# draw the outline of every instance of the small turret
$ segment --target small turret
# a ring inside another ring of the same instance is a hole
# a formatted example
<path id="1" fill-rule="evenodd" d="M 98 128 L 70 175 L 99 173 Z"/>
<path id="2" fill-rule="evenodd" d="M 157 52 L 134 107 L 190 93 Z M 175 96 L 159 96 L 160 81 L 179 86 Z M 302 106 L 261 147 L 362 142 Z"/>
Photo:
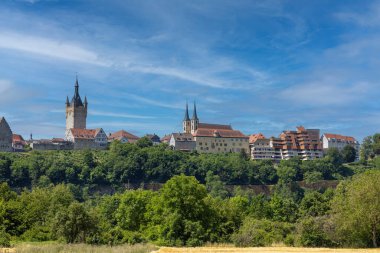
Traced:
<path id="1" fill-rule="evenodd" d="M 85 95 L 84 103 L 84 107 L 86 107 L 86 109 L 88 105 L 87 98 Z"/>
<path id="2" fill-rule="evenodd" d="M 70 104 L 68 96 L 67 95 L 66 101 L 66 105 L 67 107 L 71 105 Z"/>

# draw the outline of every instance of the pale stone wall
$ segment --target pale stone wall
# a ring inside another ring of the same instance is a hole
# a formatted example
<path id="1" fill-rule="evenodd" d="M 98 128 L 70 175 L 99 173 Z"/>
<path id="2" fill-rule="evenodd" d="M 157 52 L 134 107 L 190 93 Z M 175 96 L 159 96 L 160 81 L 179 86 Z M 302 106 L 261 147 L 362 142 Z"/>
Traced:
<path id="1" fill-rule="evenodd" d="M 196 142 L 196 150 L 201 153 L 225 153 L 232 152 L 237 153 L 241 152 L 242 148 L 246 153 L 249 153 L 249 143 L 248 138 L 235 138 L 213 137 L 206 137 L 196 136 L 198 137 L 194 137 L 194 138 Z"/>
<path id="2" fill-rule="evenodd" d="M 76 107 L 72 106 L 68 106 L 67 108 L 66 106 L 66 129 L 67 129 L 75 128 L 86 129 L 86 122 L 87 112 L 87 108 L 83 106 L 78 106 Z"/>

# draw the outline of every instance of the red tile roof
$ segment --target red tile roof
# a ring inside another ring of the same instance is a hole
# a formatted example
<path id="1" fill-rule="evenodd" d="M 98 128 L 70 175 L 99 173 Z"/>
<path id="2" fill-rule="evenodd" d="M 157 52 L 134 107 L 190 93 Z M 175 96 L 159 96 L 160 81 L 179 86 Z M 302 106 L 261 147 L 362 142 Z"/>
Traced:
<path id="1" fill-rule="evenodd" d="M 62 138 L 52 138 L 52 142 L 55 143 L 61 143 L 66 141 Z"/>
<path id="2" fill-rule="evenodd" d="M 356 142 L 356 139 L 353 137 L 349 136 L 345 136 L 337 134 L 324 133 L 326 134 L 323 135 L 327 138 L 331 139 L 333 138 L 339 140 L 345 141 Z"/>
<path id="3" fill-rule="evenodd" d="M 114 139 L 121 140 L 123 138 L 127 138 L 129 140 L 133 142 L 133 141 L 137 141 L 139 138 L 139 137 L 132 134 L 124 130 L 120 130 L 112 134 L 107 138 L 110 140 L 116 140 Z"/>
<path id="4" fill-rule="evenodd" d="M 199 123 L 198 126 L 198 130 L 199 128 L 208 129 L 220 129 L 229 130 L 233 130 L 231 126 L 229 125 L 212 124 L 204 123 Z"/>
<path id="5" fill-rule="evenodd" d="M 171 138 L 171 135 L 165 135 L 165 136 L 161 138 L 161 142 L 165 142 L 163 143 L 168 142 L 169 142 Z"/>
<path id="6" fill-rule="evenodd" d="M 97 134 L 100 130 L 101 129 L 83 129 L 73 128 L 69 130 L 71 131 L 71 132 L 74 137 L 74 138 L 81 139 L 94 139 Z"/>
<path id="7" fill-rule="evenodd" d="M 255 142 L 259 139 L 266 139 L 266 137 L 261 133 L 257 133 L 259 134 L 253 134 L 249 136 L 249 143 L 253 143 Z"/>
<path id="8" fill-rule="evenodd" d="M 13 134 L 12 137 L 12 142 L 15 143 L 19 143 L 24 145 L 25 143 L 25 141 L 22 136 L 17 134 Z"/>
<path id="9" fill-rule="evenodd" d="M 206 137 L 215 137 L 234 138 L 248 138 L 248 137 L 244 135 L 244 134 L 237 130 L 236 130 L 215 129 L 199 128 L 198 128 L 194 134 L 195 137 L 201 137 L 199 136 Z"/>

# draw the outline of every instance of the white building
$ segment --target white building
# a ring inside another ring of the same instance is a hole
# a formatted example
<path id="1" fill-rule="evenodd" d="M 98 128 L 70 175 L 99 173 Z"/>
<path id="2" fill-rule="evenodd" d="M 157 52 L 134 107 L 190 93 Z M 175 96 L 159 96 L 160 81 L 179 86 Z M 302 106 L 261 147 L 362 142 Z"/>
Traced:
<path id="1" fill-rule="evenodd" d="M 253 134 L 249 137 L 249 141 L 251 158 L 254 160 L 258 160 L 267 159 L 274 160 L 275 156 L 275 150 L 272 145 L 270 139 L 266 138 L 263 134 L 259 133 L 260 134 Z"/>
<path id="2" fill-rule="evenodd" d="M 360 143 L 353 137 L 349 136 L 345 136 L 337 134 L 326 133 L 322 135 L 322 137 L 323 149 L 326 150 L 330 148 L 336 148 L 340 151 L 342 151 L 343 150 L 345 146 L 349 145 L 355 148 L 356 152 L 357 160 L 359 159 Z"/>
<path id="3" fill-rule="evenodd" d="M 72 128 L 66 132 L 66 140 L 73 143 L 74 147 L 74 149 L 104 149 L 106 148 L 108 143 L 108 139 L 106 134 L 102 128 L 94 129 L 84 129 Z"/>

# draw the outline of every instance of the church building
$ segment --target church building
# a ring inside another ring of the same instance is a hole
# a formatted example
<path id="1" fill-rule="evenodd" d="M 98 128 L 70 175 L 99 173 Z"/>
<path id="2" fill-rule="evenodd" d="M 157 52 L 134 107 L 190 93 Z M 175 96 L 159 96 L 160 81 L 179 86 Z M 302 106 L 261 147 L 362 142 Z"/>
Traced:
<path id="1" fill-rule="evenodd" d="M 223 125 L 217 124 L 201 123 L 198 117 L 197 112 L 196 104 L 194 104 L 193 114 L 190 120 L 189 116 L 188 105 L 186 104 L 185 116 L 183 122 L 183 133 L 187 135 L 187 136 L 192 135 L 192 140 L 187 141 L 195 141 L 195 150 L 202 153 L 217 153 L 240 152 L 249 152 L 249 137 L 245 135 L 241 132 L 232 128 L 231 125 Z"/>
<path id="2" fill-rule="evenodd" d="M 79 88 L 78 79 L 76 79 L 74 95 L 70 102 L 68 96 L 66 99 L 66 140 L 72 142 L 74 146 L 74 149 L 106 149 L 108 141 L 106 134 L 102 128 L 94 129 L 87 129 L 86 124 L 88 104 L 86 96 L 83 103 L 79 93 Z"/>

